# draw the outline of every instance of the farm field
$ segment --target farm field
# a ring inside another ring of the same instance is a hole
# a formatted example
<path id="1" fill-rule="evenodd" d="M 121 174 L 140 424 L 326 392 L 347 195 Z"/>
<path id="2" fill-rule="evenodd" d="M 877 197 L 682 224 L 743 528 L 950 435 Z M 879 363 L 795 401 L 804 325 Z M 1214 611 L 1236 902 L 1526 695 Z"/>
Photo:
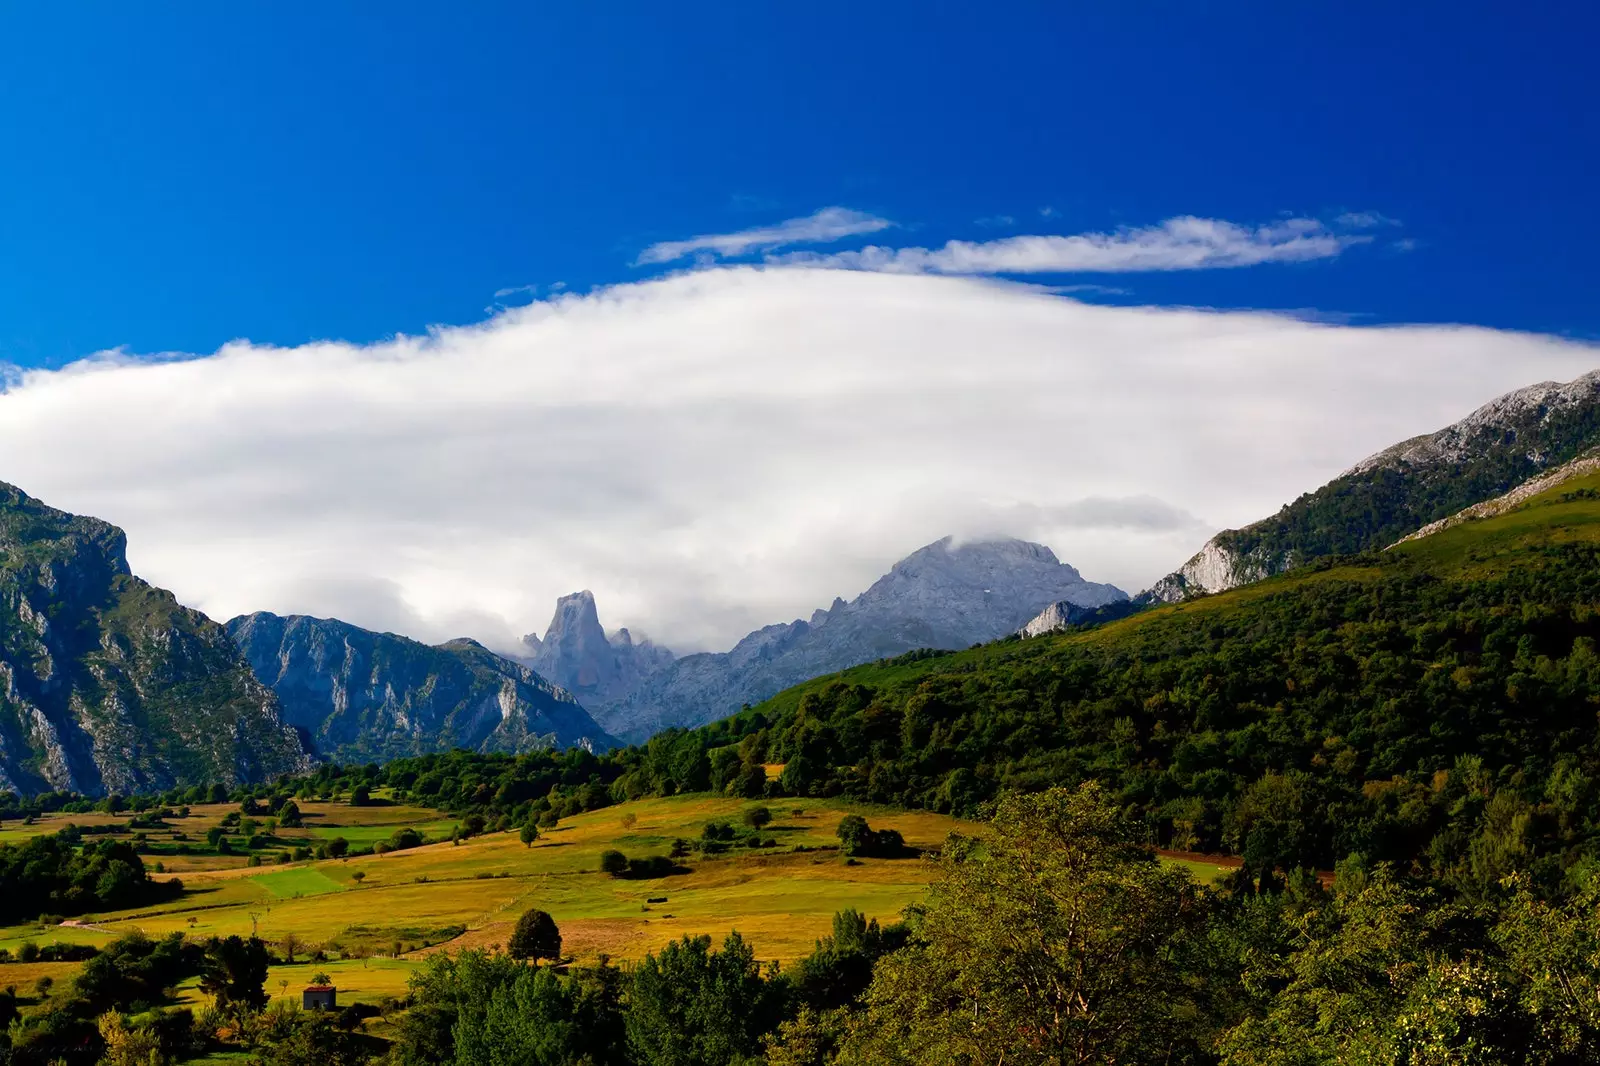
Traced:
<path id="1" fill-rule="evenodd" d="M 681 859 L 685 871 L 649 879 L 614 878 L 600 871 L 601 852 L 616 848 L 631 858 L 666 856 L 677 838 L 696 840 L 710 820 L 734 822 L 759 802 L 700 795 L 637 801 L 567 818 L 527 848 L 514 830 L 377 855 L 249 867 L 242 856 L 192 856 L 195 863 L 156 877 L 181 876 L 187 889 L 181 898 L 136 911 L 84 916 L 78 925 L 0 928 L 0 945 L 15 954 L 24 943 L 103 943 L 136 929 L 154 937 L 177 931 L 198 937 L 254 933 L 273 943 L 278 954 L 292 940 L 297 962 L 273 966 L 266 988 L 274 996 L 295 996 L 316 972 L 326 972 L 341 989 L 341 1002 L 372 1002 L 404 995 L 408 975 L 428 952 L 503 945 L 518 915 L 532 906 L 551 912 L 562 931 L 565 953 L 583 962 L 603 955 L 631 961 L 686 934 L 720 938 L 736 928 L 762 959 L 788 961 L 809 953 L 840 909 L 850 907 L 887 922 L 920 897 L 931 870 L 918 858 L 844 860 L 836 850 L 835 828 L 846 813 L 863 814 L 874 828 L 896 828 L 911 847 L 931 848 L 962 823 L 943 815 L 812 800 L 768 803 L 774 821 L 759 831 L 776 845 Z M 424 808 L 304 802 L 305 834 L 376 841 L 407 825 L 446 835 L 456 822 Z M 209 805 L 173 821 L 199 837 L 238 806 Z M 0 986 L 34 980 L 30 967 L 0 964 Z M 26 829 L 48 833 L 70 821 L 87 824 L 87 815 L 45 817 Z M 1217 867 L 1185 863 L 1202 880 L 1217 875 Z M 77 963 L 51 963 L 56 981 L 70 975 Z M 320 950 L 327 961 L 309 961 Z"/>

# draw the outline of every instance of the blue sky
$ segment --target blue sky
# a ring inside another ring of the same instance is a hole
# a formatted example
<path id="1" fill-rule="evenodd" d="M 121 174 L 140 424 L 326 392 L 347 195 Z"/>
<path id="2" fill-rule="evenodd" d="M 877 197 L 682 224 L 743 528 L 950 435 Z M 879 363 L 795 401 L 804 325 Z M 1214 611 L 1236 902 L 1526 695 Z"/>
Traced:
<path id="1" fill-rule="evenodd" d="M 1231 269 L 1033 276 L 1054 284 L 1105 284 L 1126 293 L 1084 293 L 1097 301 L 1312 310 L 1361 322 L 1463 322 L 1581 337 L 1600 334 L 1592 265 L 1600 224 L 1592 199 L 1600 145 L 1600 77 L 1589 53 L 1600 16 L 1590 5 L 1184 4 L 996 4 L 614 5 L 392 5 L 383 19 L 331 5 L 12 6 L 0 18 L 0 361 L 52 367 L 101 349 L 208 352 L 236 336 L 284 346 L 324 337 L 362 342 L 481 318 L 499 290 L 562 283 L 579 291 L 660 271 L 632 265 L 652 242 L 765 226 L 835 205 L 894 222 L 894 229 L 832 247 L 1110 231 L 1191 215 L 1249 226 L 1370 211 L 1398 221 L 1332 259 Z"/>

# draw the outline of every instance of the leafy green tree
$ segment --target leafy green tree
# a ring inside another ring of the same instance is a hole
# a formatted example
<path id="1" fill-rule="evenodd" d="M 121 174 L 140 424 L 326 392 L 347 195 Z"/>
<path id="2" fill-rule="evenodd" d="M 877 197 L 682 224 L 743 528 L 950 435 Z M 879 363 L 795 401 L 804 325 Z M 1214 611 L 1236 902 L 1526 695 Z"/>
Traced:
<path id="1" fill-rule="evenodd" d="M 920 1063 L 1084 1064 L 1204 1061 L 1211 1022 L 1196 994 L 1191 967 L 1203 939 L 1205 899 L 1185 872 L 1162 866 L 1138 840 L 1138 828 L 1100 788 L 1092 786 L 1002 797 L 983 843 L 953 835 L 941 850 L 939 874 L 916 929 L 916 943 L 881 960 L 843 1047 L 840 1063 L 880 1066 Z"/>
<path id="2" fill-rule="evenodd" d="M 266 944 L 256 936 L 246 939 L 236 935 L 223 938 L 210 938 L 204 944 L 204 957 L 200 988 L 214 997 L 219 1007 L 240 1006 L 251 1009 L 259 1009 L 265 1006 L 268 998 L 264 990 L 270 958 Z"/>
<path id="3" fill-rule="evenodd" d="M 744 811 L 743 820 L 747 826 L 759 829 L 771 823 L 772 817 L 770 810 L 763 805 Z"/>
<path id="4" fill-rule="evenodd" d="M 841 843 L 841 851 L 848 856 L 862 855 L 870 851 L 874 842 L 874 834 L 865 818 L 859 815 L 850 814 L 844 817 L 837 826 L 836 834 Z"/>
<path id="5" fill-rule="evenodd" d="M 726 1066 L 756 1057 L 762 1048 L 762 1036 L 776 1025 L 780 1004 L 772 986 L 763 980 L 752 950 L 735 931 L 726 938 L 720 951 L 712 951 L 710 937 L 685 938 L 664 948 L 659 955 L 647 955 L 634 971 L 626 1020 L 628 1047 L 637 1066 Z"/>
<path id="6" fill-rule="evenodd" d="M 628 858 L 620 850 L 609 849 L 601 853 L 600 860 L 600 867 L 601 871 L 613 877 L 620 877 L 629 870 Z"/>
<path id="7" fill-rule="evenodd" d="M 252 1066 L 359 1066 L 372 1058 L 372 1050 L 362 1038 L 340 1024 L 338 1016 L 331 1011 L 296 1012 L 282 1036 L 270 1042 L 254 1059 Z"/>
<path id="8" fill-rule="evenodd" d="M 297 803 L 293 799 L 285 801 L 279 810 L 278 821 L 280 826 L 286 828 L 299 828 L 303 826 L 303 815 Z"/>
<path id="9" fill-rule="evenodd" d="M 544 959 L 559 960 L 561 953 L 562 939 L 558 928 L 551 915 L 542 910 L 530 909 L 520 917 L 507 945 L 510 956 L 515 959 Z"/>
<path id="10" fill-rule="evenodd" d="M 1511 881 L 1514 891 L 1491 936 L 1504 953 L 1509 970 L 1517 976 L 1520 1006 L 1534 1022 L 1553 1062 L 1563 1055 L 1576 1056 L 1600 1046 L 1600 869 L 1590 869 L 1570 898 L 1556 903 L 1540 898 L 1525 877 Z"/>
<path id="11" fill-rule="evenodd" d="M 520 840 L 527 847 L 531 848 L 531 845 L 539 839 L 539 830 L 534 819 L 530 818 L 522 826 L 519 833 Z"/>
<path id="12" fill-rule="evenodd" d="M 151 1066 L 162 1061 L 160 1038 L 151 1029 L 130 1027 L 127 1018 L 119 1012 L 109 1010 L 98 1019 L 98 1030 L 105 1047 L 99 1066 Z"/>
<path id="13" fill-rule="evenodd" d="M 570 978 L 559 977 L 551 968 L 530 966 L 503 956 L 469 949 L 453 958 L 442 954 L 432 955 L 411 978 L 412 1007 L 401 1016 L 393 1058 L 402 1066 L 434 1066 L 441 1063 L 528 1064 L 535 1066 L 621 1066 L 625 1062 L 622 1011 L 622 974 L 608 965 L 576 969 Z"/>

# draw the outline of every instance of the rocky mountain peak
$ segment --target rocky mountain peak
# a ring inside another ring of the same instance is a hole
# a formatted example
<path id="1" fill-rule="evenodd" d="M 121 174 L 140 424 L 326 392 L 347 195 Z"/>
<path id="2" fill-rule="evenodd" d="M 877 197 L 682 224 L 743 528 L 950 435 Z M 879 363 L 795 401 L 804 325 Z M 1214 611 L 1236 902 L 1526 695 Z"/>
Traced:
<path id="1" fill-rule="evenodd" d="M 766 626 L 747 635 L 728 652 L 686 656 L 620 699 L 588 704 L 609 732 L 636 741 L 669 726 L 700 724 L 736 712 L 742 704 L 758 702 L 791 685 L 822 674 L 920 648 L 958 649 L 1011 634 L 1053 603 L 1088 610 L 1128 600 L 1115 586 L 1086 582 L 1075 568 L 1062 563 L 1047 546 L 1012 538 L 961 541 L 949 536 L 910 553 L 852 601 L 836 598 L 828 609 L 814 611 L 809 620 Z"/>
<path id="2" fill-rule="evenodd" d="M 637 639 L 625 628 L 608 637 L 601 624 L 594 595 L 589 589 L 559 597 L 551 622 L 542 639 L 532 635 L 523 639 L 530 654 L 521 660 L 534 670 L 572 693 L 585 706 L 601 704 L 635 688 L 645 678 L 674 660 L 673 653 L 644 638 Z"/>

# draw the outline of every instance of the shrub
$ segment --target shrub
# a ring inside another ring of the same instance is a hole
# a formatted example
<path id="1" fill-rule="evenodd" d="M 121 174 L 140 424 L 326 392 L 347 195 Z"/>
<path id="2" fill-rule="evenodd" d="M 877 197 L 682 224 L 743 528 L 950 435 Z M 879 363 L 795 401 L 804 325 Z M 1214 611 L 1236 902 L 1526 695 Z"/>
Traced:
<path id="1" fill-rule="evenodd" d="M 746 825 L 758 829 L 767 825 L 772 821 L 772 815 L 769 809 L 763 805 L 744 811 L 743 819 Z"/>
<path id="2" fill-rule="evenodd" d="M 643 879 L 650 879 L 668 876 L 677 869 L 676 865 L 669 859 L 663 856 L 652 856 L 647 858 L 627 860 L 627 874 L 630 878 Z"/>
<path id="3" fill-rule="evenodd" d="M 613 877 L 618 877 L 627 872 L 629 868 L 629 862 L 626 856 L 620 851 L 613 849 L 602 852 L 600 858 L 600 869 Z"/>

